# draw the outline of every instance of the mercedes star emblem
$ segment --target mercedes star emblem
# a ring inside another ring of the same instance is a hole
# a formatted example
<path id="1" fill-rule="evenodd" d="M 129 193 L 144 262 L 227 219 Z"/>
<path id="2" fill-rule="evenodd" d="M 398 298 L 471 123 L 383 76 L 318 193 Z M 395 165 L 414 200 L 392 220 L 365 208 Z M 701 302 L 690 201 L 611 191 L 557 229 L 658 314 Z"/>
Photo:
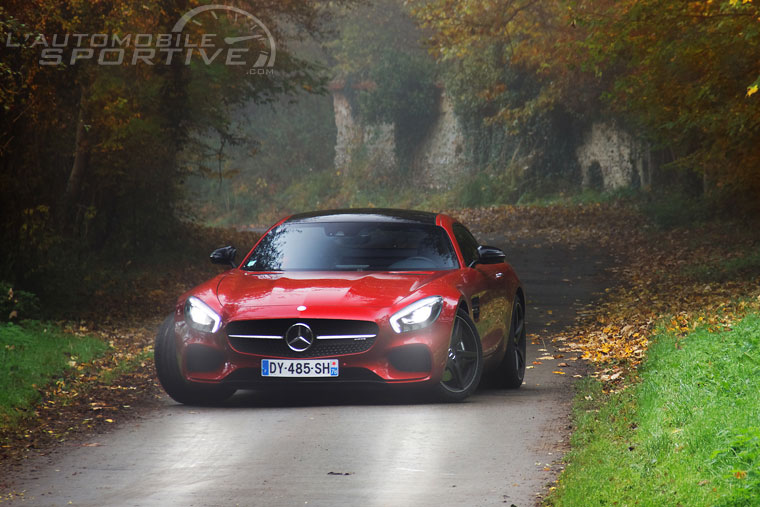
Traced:
<path id="1" fill-rule="evenodd" d="M 314 335 L 311 329 L 307 324 L 301 323 L 297 323 L 289 327 L 285 335 L 285 341 L 290 349 L 296 352 L 303 352 L 310 348 L 314 340 Z"/>

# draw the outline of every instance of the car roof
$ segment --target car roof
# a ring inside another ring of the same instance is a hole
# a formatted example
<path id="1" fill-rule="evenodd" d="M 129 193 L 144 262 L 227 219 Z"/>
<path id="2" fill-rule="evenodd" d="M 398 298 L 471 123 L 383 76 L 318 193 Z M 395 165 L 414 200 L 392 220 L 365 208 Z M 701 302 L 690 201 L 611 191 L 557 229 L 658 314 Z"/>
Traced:
<path id="1" fill-rule="evenodd" d="M 384 222 L 411 223 L 435 225 L 438 214 L 430 212 L 411 210 L 372 208 L 362 208 L 358 209 L 342 209 L 310 212 L 293 215 L 286 220 L 286 223 L 294 222 L 305 223 L 350 222 Z"/>

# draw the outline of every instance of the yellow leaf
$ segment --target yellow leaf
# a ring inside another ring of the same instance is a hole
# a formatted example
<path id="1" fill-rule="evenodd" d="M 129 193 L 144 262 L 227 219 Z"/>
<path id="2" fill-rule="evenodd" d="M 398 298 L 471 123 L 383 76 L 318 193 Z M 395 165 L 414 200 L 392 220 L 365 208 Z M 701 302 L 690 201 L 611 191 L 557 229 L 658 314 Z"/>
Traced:
<path id="1" fill-rule="evenodd" d="M 758 92 L 758 85 L 756 84 L 749 87 L 748 87 L 746 96 L 749 97 Z"/>

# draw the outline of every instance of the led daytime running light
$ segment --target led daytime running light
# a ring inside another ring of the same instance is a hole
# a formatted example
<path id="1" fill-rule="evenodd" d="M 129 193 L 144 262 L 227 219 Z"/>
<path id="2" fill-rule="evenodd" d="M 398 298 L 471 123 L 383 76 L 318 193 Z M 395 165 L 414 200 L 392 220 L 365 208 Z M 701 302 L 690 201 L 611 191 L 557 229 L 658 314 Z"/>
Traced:
<path id="1" fill-rule="evenodd" d="M 213 333 L 219 330 L 221 326 L 221 317 L 205 303 L 192 295 L 186 301 L 184 309 L 185 319 L 189 326 L 193 328 L 201 331 Z"/>
<path id="2" fill-rule="evenodd" d="M 432 324 L 440 315 L 443 304 L 443 298 L 440 296 L 431 296 L 413 303 L 391 316 L 390 321 L 391 326 L 396 333 L 400 333 L 424 328 Z"/>

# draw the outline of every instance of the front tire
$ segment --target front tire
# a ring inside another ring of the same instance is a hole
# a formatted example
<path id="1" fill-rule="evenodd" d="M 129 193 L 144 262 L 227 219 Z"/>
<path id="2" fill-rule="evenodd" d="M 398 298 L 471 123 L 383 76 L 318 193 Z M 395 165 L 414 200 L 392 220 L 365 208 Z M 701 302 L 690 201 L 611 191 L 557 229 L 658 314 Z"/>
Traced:
<path id="1" fill-rule="evenodd" d="M 457 402 L 462 401 L 471 395 L 478 387 L 484 368 L 480 338 L 476 328 L 466 311 L 460 308 L 457 312 L 454 323 L 450 340 L 447 360 L 441 381 L 435 388 L 435 395 L 439 400 L 447 402 Z"/>
<path id="2" fill-rule="evenodd" d="M 174 315 L 169 315 L 162 324 L 157 334 L 154 350 L 154 359 L 157 376 L 163 388 L 171 398 L 180 403 L 191 405 L 205 405 L 222 402 L 232 396 L 235 390 L 226 386 L 200 384 L 187 381 L 182 374 L 179 364 L 174 331 Z"/>

